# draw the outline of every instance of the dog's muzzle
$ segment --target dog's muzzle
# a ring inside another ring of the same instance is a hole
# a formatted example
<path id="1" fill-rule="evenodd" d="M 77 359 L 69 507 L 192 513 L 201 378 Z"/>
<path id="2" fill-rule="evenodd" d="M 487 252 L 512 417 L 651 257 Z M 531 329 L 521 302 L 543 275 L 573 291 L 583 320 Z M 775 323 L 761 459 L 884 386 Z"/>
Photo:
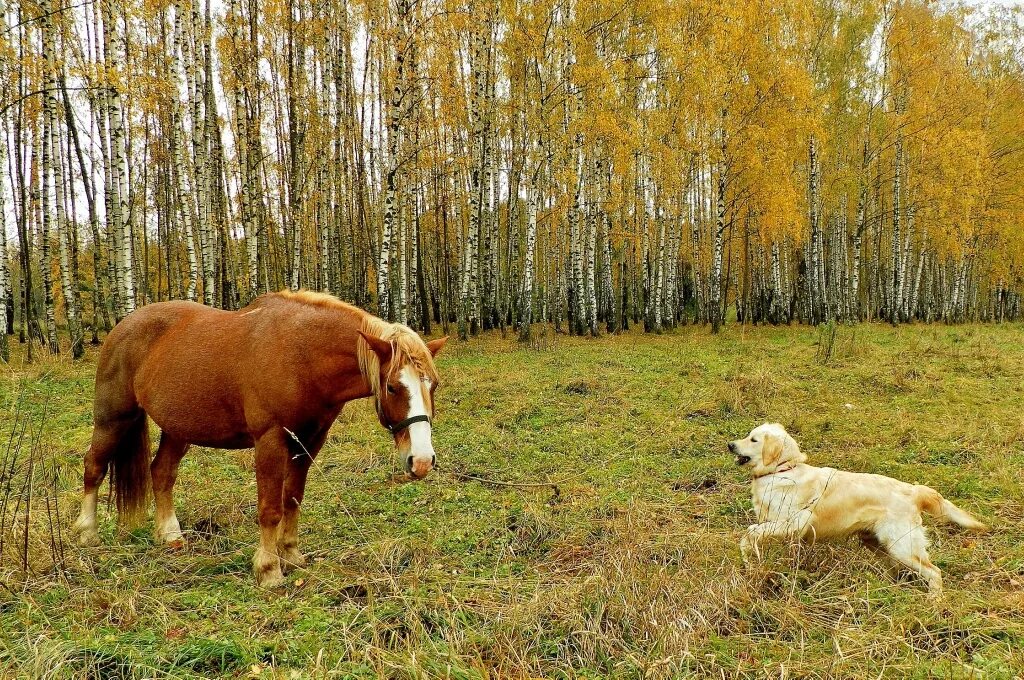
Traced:
<path id="1" fill-rule="evenodd" d="M 728 443 L 728 448 L 731 453 L 736 454 L 736 464 L 740 466 L 746 465 L 752 459 L 748 456 L 742 455 L 738 455 L 738 448 L 736 443 L 737 442 L 733 441 Z"/>

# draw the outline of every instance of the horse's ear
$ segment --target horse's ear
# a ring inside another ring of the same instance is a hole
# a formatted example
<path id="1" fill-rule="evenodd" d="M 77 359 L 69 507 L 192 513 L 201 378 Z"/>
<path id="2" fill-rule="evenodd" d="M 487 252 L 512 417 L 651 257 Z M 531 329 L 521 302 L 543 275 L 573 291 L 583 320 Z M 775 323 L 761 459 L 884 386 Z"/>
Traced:
<path id="1" fill-rule="evenodd" d="M 360 330 L 359 334 L 366 342 L 370 348 L 377 356 L 382 366 L 388 363 L 392 357 L 393 351 L 392 343 L 382 339 L 368 334 Z"/>
<path id="2" fill-rule="evenodd" d="M 427 342 L 426 345 L 431 354 L 436 357 L 445 345 L 448 339 L 448 336 Z"/>

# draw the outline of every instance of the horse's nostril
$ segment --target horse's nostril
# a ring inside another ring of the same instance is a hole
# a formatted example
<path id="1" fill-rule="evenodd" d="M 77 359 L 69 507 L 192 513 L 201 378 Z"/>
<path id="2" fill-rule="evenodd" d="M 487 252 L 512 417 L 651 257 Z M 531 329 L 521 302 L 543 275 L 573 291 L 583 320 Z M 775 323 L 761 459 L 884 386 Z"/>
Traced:
<path id="1" fill-rule="evenodd" d="M 413 457 L 411 454 L 407 459 L 407 469 L 411 470 L 413 466 Z"/>
<path id="2" fill-rule="evenodd" d="M 729 442 L 728 447 L 728 449 L 732 452 L 736 451 L 736 447 L 735 442 Z"/>

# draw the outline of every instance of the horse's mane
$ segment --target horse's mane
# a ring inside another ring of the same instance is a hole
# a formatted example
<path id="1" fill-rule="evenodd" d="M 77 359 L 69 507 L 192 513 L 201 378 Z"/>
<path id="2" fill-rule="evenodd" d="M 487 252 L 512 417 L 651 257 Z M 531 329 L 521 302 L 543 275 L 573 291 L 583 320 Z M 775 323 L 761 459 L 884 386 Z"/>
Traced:
<path id="1" fill-rule="evenodd" d="M 421 375 L 425 376 L 433 382 L 437 382 L 439 377 L 431 354 L 422 339 L 411 329 L 403 324 L 387 322 L 367 313 L 363 319 L 360 330 L 367 334 L 390 342 L 393 354 L 386 380 L 391 380 L 398 371 L 407 364 L 411 364 Z M 375 401 L 381 390 L 381 374 L 379 357 L 361 336 L 357 342 L 357 356 L 361 372 L 370 386 Z"/>
<path id="2" fill-rule="evenodd" d="M 438 382 L 438 374 L 431 354 L 426 345 L 417 333 L 403 324 L 387 322 L 359 308 L 344 302 L 329 294 L 305 290 L 294 291 L 284 290 L 270 295 L 320 307 L 341 309 L 357 315 L 360 319 L 359 331 L 389 342 L 392 348 L 393 356 L 386 380 L 391 380 L 401 367 L 410 364 L 422 375 L 434 382 Z M 370 387 L 375 402 L 381 389 L 380 359 L 361 336 L 357 341 L 356 353 L 360 370 Z"/>
<path id="3" fill-rule="evenodd" d="M 331 294 L 303 289 L 295 290 L 284 289 L 280 291 L 269 293 L 262 297 L 273 298 L 279 298 L 298 302 L 313 306 L 344 309 L 348 311 L 362 315 L 369 315 L 363 310 L 341 300 Z"/>

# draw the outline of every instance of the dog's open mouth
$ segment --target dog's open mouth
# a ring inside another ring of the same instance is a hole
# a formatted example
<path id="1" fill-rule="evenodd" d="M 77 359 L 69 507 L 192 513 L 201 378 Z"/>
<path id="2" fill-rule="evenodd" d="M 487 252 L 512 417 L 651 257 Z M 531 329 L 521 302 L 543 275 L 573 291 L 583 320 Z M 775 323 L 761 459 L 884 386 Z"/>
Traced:
<path id="1" fill-rule="evenodd" d="M 736 457 L 736 463 L 739 467 L 745 465 L 750 462 L 751 458 L 749 456 L 741 455 Z"/>

